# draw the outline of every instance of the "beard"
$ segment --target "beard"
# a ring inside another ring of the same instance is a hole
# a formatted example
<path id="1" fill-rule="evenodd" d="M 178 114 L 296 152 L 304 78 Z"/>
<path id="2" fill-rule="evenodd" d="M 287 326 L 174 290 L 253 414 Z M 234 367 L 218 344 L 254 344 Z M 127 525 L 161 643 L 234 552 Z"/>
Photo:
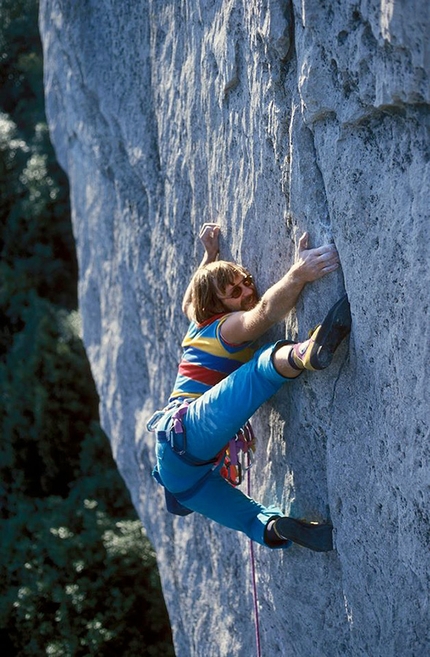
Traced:
<path id="1" fill-rule="evenodd" d="M 258 296 L 256 292 L 253 292 L 253 294 L 241 300 L 241 310 L 246 311 L 253 309 L 257 304 L 259 300 Z"/>

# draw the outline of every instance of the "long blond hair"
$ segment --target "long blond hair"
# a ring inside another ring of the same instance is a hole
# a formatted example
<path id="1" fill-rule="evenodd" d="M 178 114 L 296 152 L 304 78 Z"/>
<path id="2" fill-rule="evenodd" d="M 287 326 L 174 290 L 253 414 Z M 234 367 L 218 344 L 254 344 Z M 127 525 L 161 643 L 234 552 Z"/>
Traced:
<path id="1" fill-rule="evenodd" d="M 218 298 L 218 294 L 224 294 L 228 284 L 233 285 L 237 275 L 248 276 L 249 272 L 242 266 L 232 262 L 219 260 L 208 264 L 198 269 L 191 282 L 191 290 L 194 315 L 197 322 L 201 323 L 213 316 L 227 310 L 221 300 Z"/>

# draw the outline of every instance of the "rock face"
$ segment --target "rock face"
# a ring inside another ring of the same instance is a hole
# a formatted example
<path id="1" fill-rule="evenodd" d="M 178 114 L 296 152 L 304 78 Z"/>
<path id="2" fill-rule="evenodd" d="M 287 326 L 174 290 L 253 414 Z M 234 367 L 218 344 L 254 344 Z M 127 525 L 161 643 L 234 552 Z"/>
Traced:
<path id="1" fill-rule="evenodd" d="M 186 322 L 180 311 L 181 296 L 203 253 L 196 237 L 201 222 L 218 218 L 222 225 L 222 256 L 248 265 L 263 291 L 286 271 L 293 259 L 299 235 L 308 229 L 313 245 L 334 239 L 343 269 L 308 287 L 287 323 L 272 330 L 268 338 L 304 337 L 346 288 L 353 312 L 353 332 L 327 372 L 306 375 L 274 397 L 254 418 L 259 443 L 251 483 L 251 494 L 265 503 L 277 503 L 298 517 L 332 518 L 336 531 L 336 552 L 320 555 L 296 547 L 282 553 L 255 546 L 261 655 L 418 657 L 430 653 L 430 501 L 428 264 L 429 116 L 429 14 L 428 2 L 391 0 L 335 1 L 213 0 L 41 0 L 41 28 L 44 45 L 47 105 L 50 127 L 58 156 L 70 179 L 75 233 L 80 267 L 80 298 L 85 342 L 101 400 L 102 423 L 111 440 L 113 452 L 157 555 L 178 657 L 257 654 L 248 540 L 196 515 L 176 520 L 164 512 L 163 493 L 149 474 L 154 463 L 153 438 L 144 427 L 151 412 L 165 404 L 173 382 Z"/>

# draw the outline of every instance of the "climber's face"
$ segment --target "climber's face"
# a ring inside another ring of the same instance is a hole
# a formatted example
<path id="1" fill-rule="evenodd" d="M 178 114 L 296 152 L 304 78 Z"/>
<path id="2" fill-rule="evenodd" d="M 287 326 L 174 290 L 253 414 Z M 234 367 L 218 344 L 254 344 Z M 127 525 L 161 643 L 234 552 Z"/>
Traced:
<path id="1" fill-rule="evenodd" d="M 253 309 L 258 301 L 258 295 L 251 275 L 243 276 L 238 274 L 232 284 L 226 285 L 225 294 L 218 296 L 227 310 L 232 311 L 236 311 L 240 310 L 244 311 Z"/>

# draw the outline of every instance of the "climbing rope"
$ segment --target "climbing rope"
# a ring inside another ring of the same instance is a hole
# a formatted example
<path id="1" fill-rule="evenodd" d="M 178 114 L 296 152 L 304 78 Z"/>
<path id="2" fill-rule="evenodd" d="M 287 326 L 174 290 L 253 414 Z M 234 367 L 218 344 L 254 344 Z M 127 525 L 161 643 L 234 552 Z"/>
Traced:
<path id="1" fill-rule="evenodd" d="M 257 592 L 254 547 L 253 542 L 251 539 L 250 542 L 251 570 L 252 582 L 253 598 L 254 608 L 255 630 L 257 654 L 257 657 L 261 657 L 260 627 L 259 622 L 259 616 Z M 249 451 L 248 454 L 247 482 L 248 496 L 251 497 L 250 465 L 251 465 Z"/>

